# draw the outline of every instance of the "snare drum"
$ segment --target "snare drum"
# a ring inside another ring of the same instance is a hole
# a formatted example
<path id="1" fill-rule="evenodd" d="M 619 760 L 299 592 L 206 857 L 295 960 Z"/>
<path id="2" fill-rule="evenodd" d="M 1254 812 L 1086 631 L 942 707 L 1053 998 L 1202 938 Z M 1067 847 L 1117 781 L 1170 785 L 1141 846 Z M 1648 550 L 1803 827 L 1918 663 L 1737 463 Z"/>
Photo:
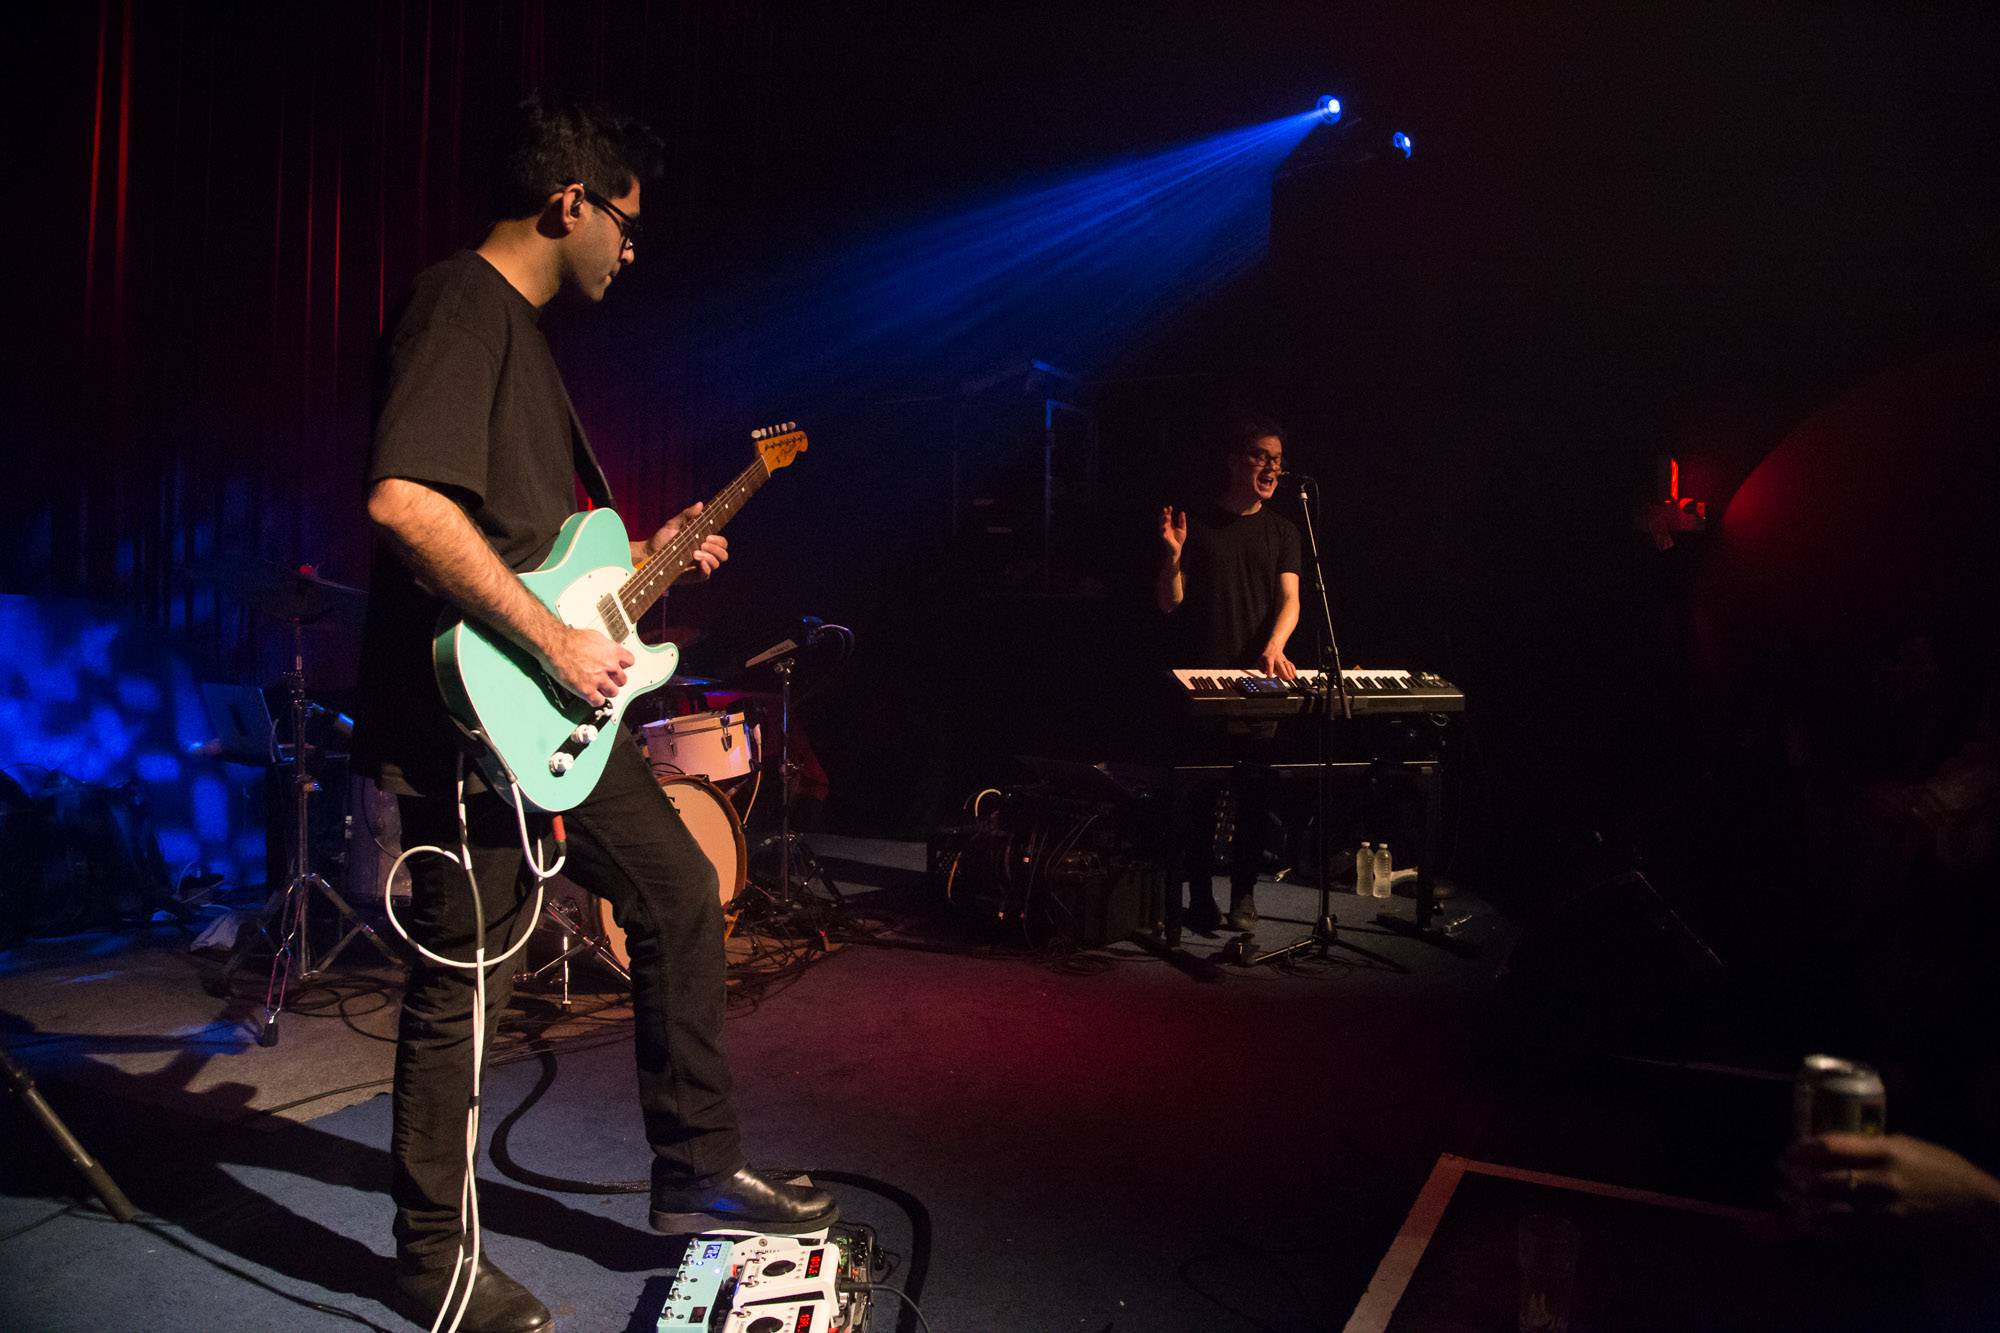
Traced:
<path id="1" fill-rule="evenodd" d="M 706 858 L 716 869 L 721 903 L 725 909 L 746 883 L 747 857 L 743 828 L 732 805 L 712 783 L 700 777 L 672 776 L 660 779 L 660 786 Z M 630 963 L 625 932 L 614 920 L 611 904 L 605 899 L 595 898 L 594 911 L 609 948 L 618 962 L 629 970 Z"/>
<path id="2" fill-rule="evenodd" d="M 644 746 L 656 774 L 692 775 L 720 782 L 749 775 L 758 764 L 759 729 L 747 721 L 747 713 L 710 711 L 681 715 L 643 725 Z"/>

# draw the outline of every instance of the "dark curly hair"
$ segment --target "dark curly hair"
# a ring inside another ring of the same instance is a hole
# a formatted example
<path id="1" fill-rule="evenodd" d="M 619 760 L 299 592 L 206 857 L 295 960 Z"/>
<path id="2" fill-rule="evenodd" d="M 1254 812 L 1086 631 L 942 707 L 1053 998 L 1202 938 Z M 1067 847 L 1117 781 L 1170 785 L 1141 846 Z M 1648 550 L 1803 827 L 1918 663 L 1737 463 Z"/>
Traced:
<path id="1" fill-rule="evenodd" d="M 490 214 L 497 219 L 522 219 L 541 211 L 549 197 L 572 183 L 581 183 L 610 199 L 624 195 L 636 181 L 658 178 L 662 164 L 663 143 L 651 129 L 633 117 L 596 103 L 563 96 L 537 93 L 518 104 L 499 135 Z"/>

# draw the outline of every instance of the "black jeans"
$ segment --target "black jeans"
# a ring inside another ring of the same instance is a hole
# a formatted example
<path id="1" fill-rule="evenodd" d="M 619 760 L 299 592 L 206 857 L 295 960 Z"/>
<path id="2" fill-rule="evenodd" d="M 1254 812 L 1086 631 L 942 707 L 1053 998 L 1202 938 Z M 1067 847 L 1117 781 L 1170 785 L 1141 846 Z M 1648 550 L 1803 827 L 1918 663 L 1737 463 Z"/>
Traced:
<path id="1" fill-rule="evenodd" d="M 1186 752 L 1210 762 L 1230 762 L 1229 773 L 1191 782 L 1184 794 L 1177 817 L 1180 829 L 1183 868 L 1191 911 L 1202 900 L 1213 902 L 1212 877 L 1218 802 L 1225 787 L 1233 795 L 1235 808 L 1230 863 L 1232 905 L 1252 889 L 1261 869 L 1269 813 L 1275 802 L 1276 775 L 1269 765 L 1276 726 L 1265 722 L 1232 721 L 1191 729 Z"/>
<path id="2" fill-rule="evenodd" d="M 608 901 L 627 937 L 632 976 L 640 1109 L 654 1157 L 653 1179 L 669 1187 L 691 1186 L 731 1174 L 744 1164 L 721 1033 L 725 999 L 725 958 L 717 876 L 633 745 L 620 745 L 593 795 L 565 816 L 569 848 L 564 876 Z M 448 1263 L 457 1243 L 466 1115 L 471 1091 L 472 973 L 419 960 L 410 973 L 400 1020 L 393 1103 L 392 1154 L 396 1241 L 404 1263 L 416 1268 Z M 467 800 L 469 839 L 485 914 L 489 956 L 496 956 L 532 924 L 521 919 L 531 899 L 515 814 L 503 798 L 486 792 Z M 435 855 L 419 854 L 407 862 L 413 879 L 410 932 L 438 954 L 468 959 L 477 926 L 461 868 Z M 404 844 L 458 849 L 457 815 L 453 801 L 405 797 L 400 800 Z M 488 977 L 488 1026 L 510 996 L 519 955 Z M 530 813 L 529 830 L 547 833 L 547 817 Z"/>

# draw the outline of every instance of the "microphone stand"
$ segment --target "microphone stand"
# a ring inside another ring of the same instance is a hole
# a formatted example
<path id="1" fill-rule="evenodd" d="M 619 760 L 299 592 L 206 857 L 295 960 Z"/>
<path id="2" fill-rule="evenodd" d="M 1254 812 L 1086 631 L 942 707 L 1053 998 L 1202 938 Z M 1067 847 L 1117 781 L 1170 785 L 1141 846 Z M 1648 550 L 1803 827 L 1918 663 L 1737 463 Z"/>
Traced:
<path id="1" fill-rule="evenodd" d="M 1284 960 L 1314 950 L 1321 959 L 1330 957 L 1333 946 L 1343 947 L 1399 972 L 1408 972 L 1407 966 L 1341 939 L 1331 907 L 1330 818 L 1331 795 L 1329 781 L 1333 757 L 1333 731 L 1336 720 L 1352 721 L 1353 712 L 1336 636 L 1313 516 L 1310 479 L 1298 478 L 1300 507 L 1315 600 L 1320 611 L 1322 680 L 1317 690 L 1318 699 L 1306 701 L 1318 716 L 1315 815 L 1317 830 L 1317 872 L 1320 898 L 1318 916 L 1311 932 L 1288 944 L 1262 954 L 1250 954 L 1249 936 L 1240 936 L 1224 953 L 1246 968 Z"/>
<path id="2" fill-rule="evenodd" d="M 744 663 L 746 670 L 769 662 L 780 684 L 779 726 L 780 744 L 779 833 L 758 846 L 759 853 L 775 839 L 777 846 L 777 883 L 773 886 L 751 880 L 780 911 L 800 909 L 810 905 L 806 895 L 795 887 L 795 879 L 815 880 L 825 889 L 835 908 L 845 907 L 845 899 L 836 883 L 820 864 L 801 834 L 792 829 L 791 807 L 794 781 L 804 766 L 794 759 L 792 746 L 793 680 L 799 654 L 814 641 L 820 622 L 809 617 L 806 621 L 812 632 L 801 632 L 796 640 L 789 638 Z M 817 931 L 824 945 L 824 927 Z"/>

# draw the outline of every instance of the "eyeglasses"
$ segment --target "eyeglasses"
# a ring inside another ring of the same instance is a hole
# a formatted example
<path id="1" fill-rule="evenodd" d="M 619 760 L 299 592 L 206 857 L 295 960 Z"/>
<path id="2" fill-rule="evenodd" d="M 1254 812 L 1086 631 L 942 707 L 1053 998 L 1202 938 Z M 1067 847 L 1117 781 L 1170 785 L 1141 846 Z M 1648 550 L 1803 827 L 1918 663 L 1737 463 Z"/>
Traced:
<path id="1" fill-rule="evenodd" d="M 626 214 L 609 200 L 585 185 L 583 192 L 584 199 L 613 216 L 621 230 L 621 253 L 628 248 L 636 249 L 640 234 L 640 223 L 638 219 Z"/>
<path id="2" fill-rule="evenodd" d="M 1255 472 L 1269 471 L 1282 475 L 1284 471 L 1284 461 L 1282 456 L 1254 450 L 1244 452 L 1241 457 L 1252 464 Z"/>

